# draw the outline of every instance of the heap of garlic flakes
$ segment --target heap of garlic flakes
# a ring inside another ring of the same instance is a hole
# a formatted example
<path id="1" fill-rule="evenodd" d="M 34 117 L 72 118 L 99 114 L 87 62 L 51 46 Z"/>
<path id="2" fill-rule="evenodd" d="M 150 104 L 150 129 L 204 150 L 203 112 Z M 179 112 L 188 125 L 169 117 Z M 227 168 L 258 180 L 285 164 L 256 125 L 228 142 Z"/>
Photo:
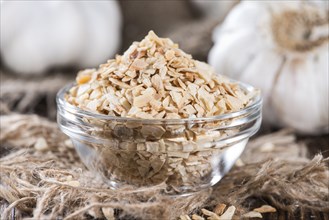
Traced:
<path id="1" fill-rule="evenodd" d="M 108 115 L 134 118 L 153 119 L 169 119 L 192 118 L 207 117 L 237 111 L 245 107 L 250 101 L 251 95 L 242 90 L 238 85 L 219 75 L 215 75 L 213 68 L 207 64 L 193 59 L 191 55 L 185 53 L 179 49 L 177 44 L 166 38 L 160 38 L 151 30 L 146 37 L 140 42 L 134 42 L 122 56 L 117 55 L 115 59 L 108 60 L 107 63 L 103 64 L 97 69 L 88 69 L 79 72 L 76 80 L 78 84 L 72 88 L 66 98 L 68 102 L 82 109 Z"/>

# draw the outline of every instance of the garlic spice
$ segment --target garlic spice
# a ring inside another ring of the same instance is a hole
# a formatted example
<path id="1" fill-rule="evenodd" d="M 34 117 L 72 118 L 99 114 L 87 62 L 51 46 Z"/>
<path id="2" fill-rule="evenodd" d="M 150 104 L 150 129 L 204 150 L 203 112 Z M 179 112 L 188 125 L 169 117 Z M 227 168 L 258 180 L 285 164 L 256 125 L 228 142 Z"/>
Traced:
<path id="1" fill-rule="evenodd" d="M 178 48 L 170 39 L 159 37 L 152 31 L 140 42 L 134 42 L 122 56 L 118 55 L 96 69 L 83 70 L 78 73 L 75 86 L 69 85 L 58 93 L 58 122 L 63 131 L 72 138 L 73 143 L 82 160 L 89 168 L 102 176 L 105 181 L 115 189 L 126 184 L 138 187 L 152 186 L 164 183 L 166 187 L 166 193 L 177 194 L 198 191 L 216 184 L 233 165 L 242 152 L 249 137 L 259 129 L 261 118 L 261 97 L 257 89 L 239 82 L 234 82 L 223 76 L 215 74 L 213 68 L 207 64 L 196 60 Z"/>
<path id="2" fill-rule="evenodd" d="M 302 133 L 319 134 L 329 132 L 329 99 L 328 80 L 329 70 L 329 13 L 325 1 L 310 2 L 300 1 L 279 2 L 275 1 L 246 1 L 237 5 L 228 16 L 221 27 L 217 28 L 214 33 L 214 40 L 215 44 L 209 55 L 209 62 L 217 71 L 255 86 L 262 89 L 264 101 L 264 120 L 274 125 L 291 127 Z"/>
<path id="3" fill-rule="evenodd" d="M 108 61 L 97 69 L 88 69 L 79 72 L 76 79 L 77 85 L 72 88 L 66 98 L 69 103 L 83 109 L 102 114 L 132 118 L 153 119 L 171 119 L 208 117 L 238 111 L 247 106 L 255 94 L 242 90 L 237 83 L 232 82 L 227 78 L 221 75 L 216 75 L 213 68 L 209 64 L 192 59 L 192 56 L 179 49 L 177 44 L 166 38 L 160 38 L 151 30 L 148 35 L 140 42 L 134 42 L 124 54 Z"/>

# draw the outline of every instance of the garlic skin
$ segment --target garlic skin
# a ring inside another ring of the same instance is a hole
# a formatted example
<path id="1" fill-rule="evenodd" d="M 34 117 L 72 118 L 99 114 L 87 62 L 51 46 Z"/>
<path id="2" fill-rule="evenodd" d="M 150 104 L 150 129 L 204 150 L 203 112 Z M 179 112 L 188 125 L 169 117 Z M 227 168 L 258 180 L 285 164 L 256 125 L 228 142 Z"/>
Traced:
<path id="1" fill-rule="evenodd" d="M 18 73 L 25 74 L 41 74 L 46 72 L 49 68 L 56 67 L 74 66 L 80 69 L 82 68 L 93 67 L 105 61 L 116 53 L 120 45 L 121 29 L 121 13 L 117 1 L 1 1 L 1 57 L 6 66 Z"/>
<path id="2" fill-rule="evenodd" d="M 209 54 L 208 61 L 220 73 L 248 83 L 261 89 L 264 100 L 263 111 L 264 121 L 273 125 L 291 127 L 300 133 L 313 134 L 329 133 L 329 127 L 329 77 L 329 21 L 327 8 L 325 2 L 317 1 L 306 2 L 298 1 L 277 2 L 273 1 L 246 1 L 237 5 L 227 17 L 221 27 L 215 29 L 213 36 L 215 44 Z"/>

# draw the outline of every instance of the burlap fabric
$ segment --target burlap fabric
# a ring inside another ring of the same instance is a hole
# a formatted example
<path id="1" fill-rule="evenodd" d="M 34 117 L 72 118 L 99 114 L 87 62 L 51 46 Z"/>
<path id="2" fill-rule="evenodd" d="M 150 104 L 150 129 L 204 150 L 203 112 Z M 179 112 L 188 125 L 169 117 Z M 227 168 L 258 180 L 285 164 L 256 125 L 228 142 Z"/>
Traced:
<path id="1" fill-rule="evenodd" d="M 250 141 L 241 159 L 233 169 L 213 188 L 194 195 L 179 198 L 169 197 L 162 194 L 163 185 L 155 187 L 135 190 L 128 187 L 122 190 L 113 191 L 105 185 L 81 164 L 79 159 L 69 140 L 58 129 L 56 123 L 35 115 L 8 114 L 1 116 L 1 136 L 0 180 L 1 219 L 110 219 L 114 218 L 119 219 L 177 219 L 180 215 L 196 213 L 202 215 L 201 208 L 213 209 L 217 204 L 223 203 L 237 207 L 234 218 L 239 219 L 245 213 L 261 205 L 268 204 L 276 208 L 278 212 L 263 214 L 263 218 L 274 219 L 310 218 L 329 219 L 329 194 L 328 190 L 329 178 L 328 160 L 319 155 L 311 159 L 307 159 L 307 151 L 303 142 L 296 142 L 295 137 L 291 131 L 285 130 L 259 137 Z"/>
<path id="2" fill-rule="evenodd" d="M 329 144 L 328 135 L 319 138 L 309 137 L 295 137 L 292 131 L 286 130 L 257 137 L 250 141 L 241 159 L 233 169 L 212 189 L 191 196 L 179 198 L 168 197 L 161 194 L 163 185 L 152 188 L 135 190 L 130 188 L 118 191 L 112 191 L 82 165 L 70 142 L 58 129 L 56 123 L 35 115 L 24 115 L 28 113 L 36 113 L 54 121 L 56 115 L 55 96 L 59 88 L 73 79 L 77 70 L 50 74 L 43 77 L 29 76 L 21 77 L 10 73 L 5 75 L 1 69 L 0 78 L 0 219 L 114 219 L 174 219 L 183 214 L 197 213 L 204 217 L 200 211 L 203 207 L 212 210 L 218 204 L 234 205 L 237 209 L 233 218 L 240 219 L 244 213 L 265 204 L 269 204 L 278 210 L 273 213 L 263 214 L 264 219 L 329 219 L 329 177 L 328 158 L 324 158 L 319 152 L 328 155 Z M 193 54 L 196 59 L 205 60 L 212 44 L 210 32 L 219 21 L 206 19 L 197 15 L 188 1 L 164 1 L 160 4 L 150 1 L 120 1 L 124 17 L 124 25 L 122 51 L 126 50 L 132 41 L 141 39 L 151 28 L 162 36 L 169 37 L 178 42 L 185 51 Z M 12 111 L 25 114 L 13 114 Z"/>

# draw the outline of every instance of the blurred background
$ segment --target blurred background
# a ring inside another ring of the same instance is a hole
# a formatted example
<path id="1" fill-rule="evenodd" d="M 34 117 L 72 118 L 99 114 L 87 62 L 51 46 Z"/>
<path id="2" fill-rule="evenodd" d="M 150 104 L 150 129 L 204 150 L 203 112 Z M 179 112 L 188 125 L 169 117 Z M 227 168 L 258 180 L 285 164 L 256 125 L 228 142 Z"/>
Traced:
<path id="1" fill-rule="evenodd" d="M 133 41 L 140 41 L 150 30 L 154 30 L 160 37 L 169 37 L 180 44 L 181 48 L 195 57 L 205 61 L 212 44 L 211 36 L 212 30 L 223 18 L 228 11 L 224 11 L 218 16 L 208 18 L 206 10 L 191 1 L 147 1 L 44 1 L 1 1 L 1 111 L 15 110 L 23 113 L 32 112 L 54 119 L 55 115 L 54 96 L 58 89 L 75 78 L 77 71 L 84 68 L 93 68 L 113 57 L 116 53 L 121 54 L 128 48 Z M 227 8 L 232 7 L 235 1 L 228 1 L 224 3 Z"/>
<path id="2" fill-rule="evenodd" d="M 182 50 L 193 55 L 195 59 L 206 61 L 213 65 L 218 73 L 247 82 L 261 89 L 264 97 L 264 124 L 261 132 L 265 133 L 288 127 L 295 130 L 301 140 L 305 140 L 314 153 L 321 151 L 328 155 L 329 141 L 328 131 L 329 125 L 328 92 L 329 8 L 327 0 L 259 1 L 220 0 L 208 1 L 197 0 L 157 1 L 142 0 L 106 1 L 12 1 L 1 1 L 1 76 L 0 113 L 5 114 L 13 112 L 39 114 L 52 120 L 56 118 L 55 96 L 58 90 L 66 84 L 73 81 L 78 70 L 86 68 L 93 68 L 118 54 L 122 54 L 133 41 L 140 41 L 150 30 L 154 30 L 160 37 L 168 37 L 179 44 Z"/>

